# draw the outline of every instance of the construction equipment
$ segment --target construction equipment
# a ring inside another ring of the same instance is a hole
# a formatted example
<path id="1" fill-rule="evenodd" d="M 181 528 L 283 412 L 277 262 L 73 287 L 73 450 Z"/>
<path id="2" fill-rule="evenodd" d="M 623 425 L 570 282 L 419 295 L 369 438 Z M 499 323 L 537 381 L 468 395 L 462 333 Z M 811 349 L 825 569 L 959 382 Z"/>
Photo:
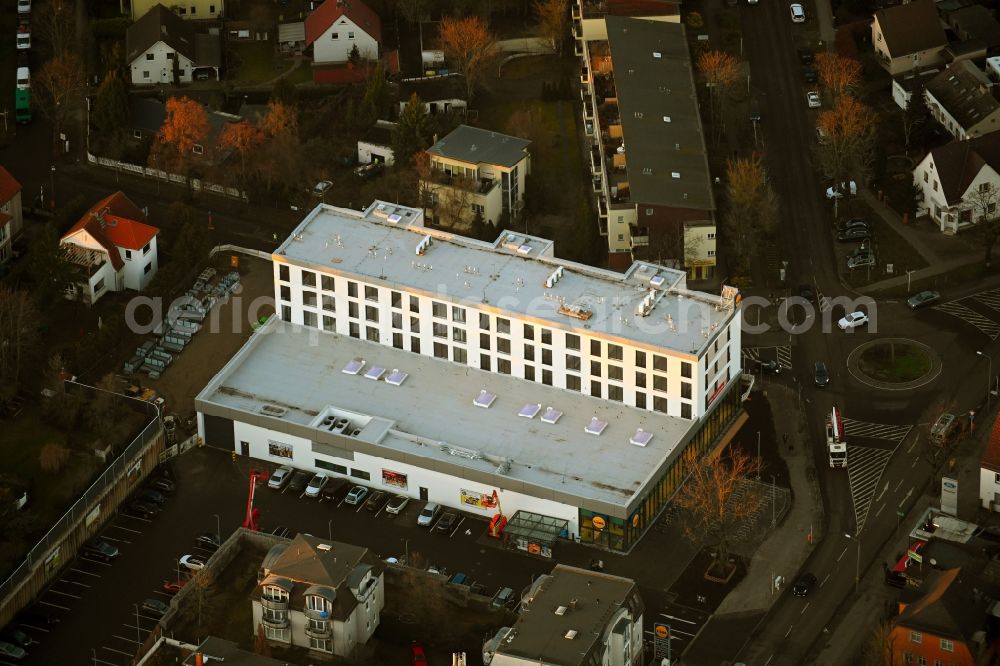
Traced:
<path id="1" fill-rule="evenodd" d="M 844 434 L 843 417 L 839 410 L 834 406 L 826 421 L 826 435 L 829 454 L 829 463 L 831 468 L 846 468 L 848 464 L 847 457 L 847 446 Z"/>
<path id="2" fill-rule="evenodd" d="M 255 531 L 259 531 L 259 520 L 260 510 L 254 507 L 254 499 L 256 482 L 265 482 L 269 479 L 267 472 L 259 472 L 251 469 L 249 477 L 249 489 L 245 519 L 242 525 L 243 528 Z M 235 453 L 233 451 L 235 461 Z"/>

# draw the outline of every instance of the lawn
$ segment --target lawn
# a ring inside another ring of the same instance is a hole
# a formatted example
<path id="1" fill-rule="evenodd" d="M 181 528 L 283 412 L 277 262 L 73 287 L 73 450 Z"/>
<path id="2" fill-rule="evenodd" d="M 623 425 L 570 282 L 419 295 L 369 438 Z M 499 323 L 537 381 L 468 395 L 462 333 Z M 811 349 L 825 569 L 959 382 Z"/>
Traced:
<path id="1" fill-rule="evenodd" d="M 859 359 L 859 368 L 863 373 L 876 380 L 892 383 L 903 383 L 916 380 L 928 373 L 932 365 L 930 356 L 923 349 L 913 345 L 902 343 L 887 343 L 873 346 L 863 352 Z"/>
<path id="2" fill-rule="evenodd" d="M 290 60 L 277 57 L 273 43 L 269 41 L 254 41 L 232 44 L 228 47 L 231 66 L 230 79 L 237 85 L 250 85 L 264 83 L 276 77 L 291 66 Z"/>

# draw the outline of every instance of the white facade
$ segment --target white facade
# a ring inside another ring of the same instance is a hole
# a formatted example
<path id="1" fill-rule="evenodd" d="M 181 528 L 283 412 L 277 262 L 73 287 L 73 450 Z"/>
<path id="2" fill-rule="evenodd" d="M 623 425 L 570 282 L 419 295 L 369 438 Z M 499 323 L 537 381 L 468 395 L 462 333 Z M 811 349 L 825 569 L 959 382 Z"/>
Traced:
<path id="1" fill-rule="evenodd" d="M 348 61 L 352 49 L 356 45 L 363 60 L 377 60 L 379 46 L 376 40 L 346 16 L 341 16 L 338 20 L 319 36 L 313 44 L 313 59 L 315 63 L 344 63 Z"/>
<path id="2" fill-rule="evenodd" d="M 83 227 L 61 241 L 61 245 L 67 248 L 71 262 L 88 270 L 89 275 L 68 292 L 67 296 L 72 299 L 80 299 L 87 303 L 94 303 L 107 291 L 121 291 L 128 288 L 139 292 L 145 289 L 155 276 L 158 269 L 158 264 L 155 235 L 142 249 L 134 250 L 118 247 L 116 249 L 124 264 L 121 269 L 116 270 L 107 249 Z"/>
<path id="3" fill-rule="evenodd" d="M 1000 192 L 1000 174 L 988 165 L 984 164 L 958 201 L 948 201 L 943 190 L 933 157 L 933 153 L 929 153 L 914 170 L 914 182 L 920 193 L 920 200 L 917 215 L 926 214 L 936 222 L 943 233 L 952 234 L 974 226 L 977 216 L 982 212 L 976 210 L 975 199 L 977 192 L 982 188 L 994 193 Z M 1000 205 L 1000 196 L 993 194 L 985 196 L 984 201 L 991 199 Z"/>
<path id="4" fill-rule="evenodd" d="M 980 467 L 980 473 L 979 494 L 982 508 L 994 511 L 1000 511 L 1000 474 L 984 467 Z"/>
<path id="5" fill-rule="evenodd" d="M 133 85 L 174 84 L 174 58 L 177 58 L 178 76 L 178 81 L 182 83 L 191 83 L 193 64 L 191 60 L 173 49 L 161 40 L 152 46 L 131 62 L 131 79 Z"/>
<path id="6" fill-rule="evenodd" d="M 157 240 L 155 236 L 143 248 L 136 250 L 118 248 L 124 263 L 124 288 L 142 292 L 156 275 L 158 268 Z"/>
<path id="7" fill-rule="evenodd" d="M 369 164 L 377 161 L 389 166 L 394 165 L 394 153 L 391 146 L 371 142 L 362 140 L 359 140 L 357 146 L 359 164 Z"/>
<path id="8" fill-rule="evenodd" d="M 15 238 L 19 237 L 23 229 L 23 222 L 21 202 L 21 193 L 19 189 L 11 198 L 0 207 L 0 212 L 11 217 L 6 223 L 0 224 L 0 264 L 5 263 L 13 257 L 13 242 Z"/>

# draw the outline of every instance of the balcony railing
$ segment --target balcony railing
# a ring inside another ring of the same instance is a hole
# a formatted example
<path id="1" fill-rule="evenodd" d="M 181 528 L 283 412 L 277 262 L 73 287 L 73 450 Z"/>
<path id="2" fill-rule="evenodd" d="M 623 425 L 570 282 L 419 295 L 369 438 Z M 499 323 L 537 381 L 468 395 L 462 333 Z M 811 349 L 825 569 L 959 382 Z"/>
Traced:
<path id="1" fill-rule="evenodd" d="M 328 620 L 330 616 L 330 610 L 323 610 L 311 609 L 306 607 L 303 612 L 306 617 L 311 620 Z"/>
<path id="2" fill-rule="evenodd" d="M 260 599 L 262 607 L 272 610 L 288 610 L 289 606 L 289 600 L 276 600 L 262 595 Z"/>
<path id="3" fill-rule="evenodd" d="M 331 637 L 332 633 L 331 623 L 325 622 L 322 629 L 314 628 L 311 622 L 305 625 L 305 634 L 311 638 L 324 639 Z"/>
<path id="4" fill-rule="evenodd" d="M 287 614 L 282 615 L 281 618 L 271 618 L 265 613 L 261 619 L 262 623 L 272 628 L 281 629 L 289 627 L 290 622 Z"/>
<path id="5" fill-rule="evenodd" d="M 648 246 L 649 244 L 649 235 L 631 235 L 631 246 L 632 248 Z"/>

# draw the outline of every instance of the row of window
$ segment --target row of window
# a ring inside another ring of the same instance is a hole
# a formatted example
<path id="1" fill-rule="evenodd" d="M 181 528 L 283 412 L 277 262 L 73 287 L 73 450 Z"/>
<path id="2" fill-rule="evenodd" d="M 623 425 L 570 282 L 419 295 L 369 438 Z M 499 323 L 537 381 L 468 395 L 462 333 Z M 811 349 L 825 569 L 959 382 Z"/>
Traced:
<path id="1" fill-rule="evenodd" d="M 183 16 L 188 13 L 188 8 L 184 6 L 177 6 L 176 9 L 179 15 Z M 190 15 L 197 15 L 197 6 L 191 4 L 190 9 Z M 216 6 L 212 3 L 209 7 L 209 14 L 216 14 Z"/>
<path id="2" fill-rule="evenodd" d="M 914 660 L 914 655 L 909 652 L 904 652 L 904 664 L 908 665 L 915 664 L 918 666 L 928 666 L 928 662 L 926 657 L 922 655 L 917 656 L 916 660 Z M 933 661 L 933 666 L 945 666 L 944 662 L 938 658 Z M 955 662 L 948 662 L 948 666 L 955 666 Z"/>
<path id="3" fill-rule="evenodd" d="M 348 469 L 346 466 L 320 459 L 314 459 L 315 466 L 332 472 L 366 481 L 371 481 L 371 474 L 366 471 L 352 468 Z"/>
<path id="4" fill-rule="evenodd" d="M 940 650 L 947 652 L 954 652 L 954 642 L 948 639 L 940 638 Z M 923 636 L 922 632 L 914 631 L 910 631 L 910 642 L 917 644 L 923 644 Z"/>

